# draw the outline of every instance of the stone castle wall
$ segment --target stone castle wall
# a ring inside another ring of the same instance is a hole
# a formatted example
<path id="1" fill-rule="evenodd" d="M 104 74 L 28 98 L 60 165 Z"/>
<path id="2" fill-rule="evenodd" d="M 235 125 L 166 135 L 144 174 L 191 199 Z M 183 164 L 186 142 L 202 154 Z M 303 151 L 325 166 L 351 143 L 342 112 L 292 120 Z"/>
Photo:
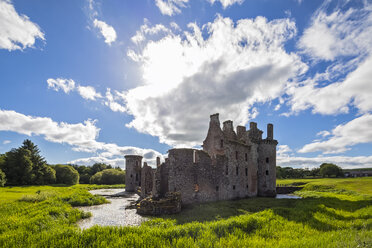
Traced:
<path id="1" fill-rule="evenodd" d="M 218 114 L 213 114 L 211 118 L 207 136 L 203 143 L 203 150 L 182 148 L 169 150 L 168 157 L 162 165 L 158 159 L 155 173 L 147 167 L 142 168 L 142 176 L 143 197 L 151 191 L 152 196 L 157 199 L 162 198 L 168 192 L 180 192 L 182 204 L 189 204 L 193 203 L 259 196 L 276 196 L 276 149 L 277 141 L 273 139 L 273 125 L 268 124 L 267 139 L 262 139 L 262 131 L 257 128 L 257 123 L 251 122 L 248 132 L 244 126 L 238 126 L 235 133 L 232 121 L 225 121 L 221 130 Z M 138 171 L 136 164 L 137 158 L 126 157 L 127 161 L 127 178 L 131 174 Z M 128 182 L 132 183 L 126 187 L 131 190 L 136 183 L 131 176 Z M 152 184 L 152 190 L 149 189 Z"/>

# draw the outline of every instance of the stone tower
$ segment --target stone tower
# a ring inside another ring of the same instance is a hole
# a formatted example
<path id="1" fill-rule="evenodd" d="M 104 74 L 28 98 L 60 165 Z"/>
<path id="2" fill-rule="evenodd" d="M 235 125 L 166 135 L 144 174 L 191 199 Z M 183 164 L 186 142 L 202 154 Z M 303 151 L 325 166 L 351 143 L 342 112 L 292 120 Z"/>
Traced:
<path id="1" fill-rule="evenodd" d="M 210 120 L 208 132 L 207 136 L 203 143 L 203 150 L 207 152 L 211 158 L 215 158 L 217 154 L 218 155 L 223 155 L 224 153 L 224 136 L 220 126 L 219 115 L 217 112 L 216 114 L 210 115 Z"/>
<path id="2" fill-rule="evenodd" d="M 125 177 L 126 191 L 131 192 L 135 191 L 137 186 L 141 186 L 141 170 L 142 156 L 134 155 L 127 155 L 125 156 L 126 164 L 126 175 Z"/>
<path id="3" fill-rule="evenodd" d="M 277 141 L 273 139 L 273 124 L 267 124 L 267 138 L 260 141 L 258 148 L 258 154 L 259 152 L 258 161 L 258 196 L 276 196 L 276 147 L 278 143 Z"/>

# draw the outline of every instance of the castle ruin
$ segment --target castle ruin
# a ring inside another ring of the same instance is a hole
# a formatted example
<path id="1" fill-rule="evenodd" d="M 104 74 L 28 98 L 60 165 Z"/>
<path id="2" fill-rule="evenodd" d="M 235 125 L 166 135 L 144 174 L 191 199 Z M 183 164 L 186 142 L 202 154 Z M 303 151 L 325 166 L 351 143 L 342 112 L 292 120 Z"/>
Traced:
<path id="1" fill-rule="evenodd" d="M 219 114 L 212 114 L 210 120 L 208 133 L 203 143 L 203 150 L 185 148 L 169 150 L 168 156 L 162 164 L 157 157 L 157 168 L 153 169 L 145 163 L 142 168 L 142 156 L 130 155 L 125 156 L 126 162 L 126 191 L 132 192 L 141 187 L 141 197 L 151 196 L 152 199 L 161 199 L 171 192 L 176 192 L 180 194 L 182 204 L 190 204 L 198 202 L 216 201 L 259 196 L 268 196 L 272 197 L 276 195 L 276 147 L 278 143 L 273 137 L 273 124 L 267 124 L 267 137 L 262 140 L 262 131 L 258 129 L 256 122 L 251 122 L 249 131 L 243 126 L 238 126 L 235 133 L 231 120 L 223 122 L 223 128 L 221 129 L 219 118 Z"/>

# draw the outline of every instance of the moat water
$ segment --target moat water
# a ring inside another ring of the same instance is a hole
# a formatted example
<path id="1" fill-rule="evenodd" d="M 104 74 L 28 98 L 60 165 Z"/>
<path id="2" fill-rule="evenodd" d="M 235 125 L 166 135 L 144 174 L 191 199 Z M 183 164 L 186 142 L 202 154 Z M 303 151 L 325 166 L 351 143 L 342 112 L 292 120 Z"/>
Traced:
<path id="1" fill-rule="evenodd" d="M 148 219 L 137 214 L 135 209 L 124 209 L 128 206 L 133 202 L 137 200 L 139 196 L 135 194 L 126 193 L 124 189 L 101 189 L 99 190 L 95 190 L 89 191 L 90 193 L 105 196 L 111 203 L 93 206 L 83 207 L 79 207 L 79 209 L 88 212 L 92 212 L 92 217 L 79 221 L 78 224 L 81 229 L 86 229 L 91 227 L 95 225 L 106 226 L 137 226 Z"/>
<path id="2" fill-rule="evenodd" d="M 301 197 L 296 195 L 288 194 L 277 194 L 276 197 L 276 199 L 301 199 Z"/>
<path id="3" fill-rule="evenodd" d="M 104 226 L 138 226 L 145 221 L 149 219 L 137 214 L 135 209 L 124 209 L 128 206 L 133 202 L 137 200 L 139 196 L 136 194 L 128 193 L 123 189 L 101 189 L 99 190 L 95 190 L 89 191 L 90 193 L 105 196 L 111 203 L 93 206 L 83 207 L 79 207 L 79 209 L 88 212 L 92 212 L 92 217 L 79 221 L 78 224 L 81 229 L 86 229 L 91 227 L 95 225 Z M 301 199 L 301 197 L 295 195 L 287 194 L 279 194 L 275 197 L 278 199 Z"/>

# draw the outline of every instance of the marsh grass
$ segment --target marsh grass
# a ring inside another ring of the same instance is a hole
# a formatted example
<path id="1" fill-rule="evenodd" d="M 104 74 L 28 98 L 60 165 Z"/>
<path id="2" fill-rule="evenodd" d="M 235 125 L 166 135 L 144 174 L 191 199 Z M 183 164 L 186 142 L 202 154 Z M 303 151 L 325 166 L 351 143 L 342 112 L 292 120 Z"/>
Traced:
<path id="1" fill-rule="evenodd" d="M 76 221 L 89 216 L 70 205 L 77 199 L 77 204 L 100 203 L 92 199 L 85 186 L 73 187 L 38 187 L 30 188 L 27 194 L 31 195 L 46 195 L 45 199 L 24 201 L 21 195 L 15 199 L 13 195 L 15 191 L 26 192 L 24 188 L 17 187 L 0 189 L 0 196 L 10 195 L 11 200 L 0 199 L 0 247 L 372 247 L 372 197 L 369 193 L 369 189 L 372 185 L 372 180 L 363 180 L 365 190 L 353 190 L 360 184 L 359 179 L 348 179 L 350 183 L 317 179 L 317 181 L 306 181 L 303 191 L 298 192 L 304 199 L 286 199 L 256 198 L 200 204 L 187 207 L 179 215 L 162 216 L 144 223 L 139 227 L 103 227 L 97 226 L 81 231 L 76 225 Z M 343 183 L 348 187 L 342 188 Z"/>

